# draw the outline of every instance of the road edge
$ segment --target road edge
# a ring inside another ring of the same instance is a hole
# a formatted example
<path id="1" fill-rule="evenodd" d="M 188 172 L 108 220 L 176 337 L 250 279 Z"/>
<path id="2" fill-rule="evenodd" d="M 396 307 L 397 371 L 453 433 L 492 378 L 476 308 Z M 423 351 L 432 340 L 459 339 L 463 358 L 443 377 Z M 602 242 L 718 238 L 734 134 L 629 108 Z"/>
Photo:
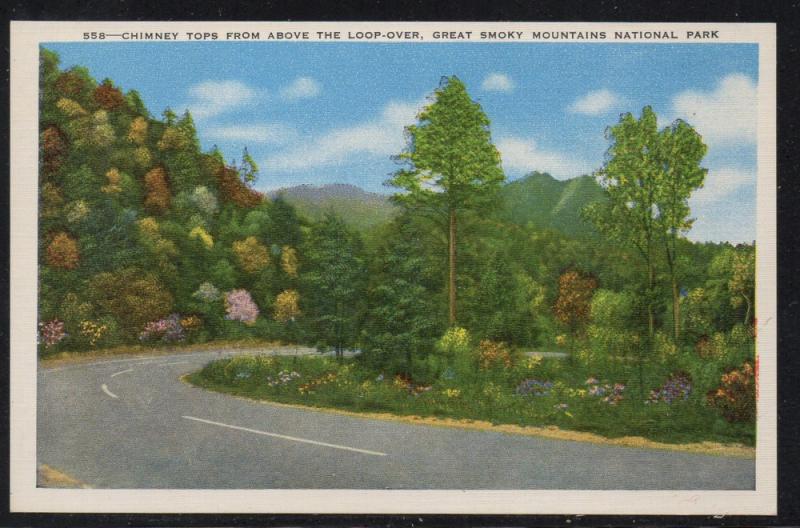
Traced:
<path id="1" fill-rule="evenodd" d="M 330 414 L 336 414 L 365 419 L 373 419 L 417 425 L 423 425 L 447 428 L 458 428 L 468 430 L 496 432 L 507 434 L 540 437 L 556 440 L 561 440 L 631 448 L 663 450 L 734 458 L 755 460 L 755 448 L 738 444 L 726 444 L 715 442 L 699 442 L 683 444 L 672 444 L 651 440 L 638 436 L 630 436 L 611 438 L 592 433 L 562 429 L 556 426 L 522 426 L 511 424 L 493 424 L 489 421 L 447 418 L 427 417 L 416 415 L 398 415 L 387 413 L 350 411 L 329 407 L 313 406 L 259 399 L 209 389 L 191 383 L 188 379 L 190 372 L 179 377 L 181 382 L 194 389 L 203 390 L 242 400 L 273 406 L 299 409 Z"/>

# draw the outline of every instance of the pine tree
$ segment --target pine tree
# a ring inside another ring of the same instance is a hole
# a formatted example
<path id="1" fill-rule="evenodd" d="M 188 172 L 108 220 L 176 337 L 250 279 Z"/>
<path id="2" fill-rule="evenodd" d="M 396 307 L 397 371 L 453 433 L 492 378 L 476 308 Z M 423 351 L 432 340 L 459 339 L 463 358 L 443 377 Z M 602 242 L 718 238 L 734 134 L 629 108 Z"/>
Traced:
<path id="1" fill-rule="evenodd" d="M 457 251 L 457 236 L 460 217 L 467 211 L 484 211 L 495 203 L 496 195 L 504 179 L 498 151 L 491 142 L 489 120 L 479 105 L 470 99 L 465 86 L 456 76 L 444 79 L 434 94 L 434 101 L 419 113 L 418 124 L 407 127 L 408 146 L 397 158 L 408 166 L 395 173 L 389 184 L 404 191 L 393 196 L 395 202 L 437 219 L 446 230 L 448 245 L 448 287 L 449 321 L 451 326 L 456 325 Z"/>
<path id="2" fill-rule="evenodd" d="M 313 226 L 306 247 L 305 297 L 306 303 L 304 309 L 319 347 L 333 349 L 340 359 L 345 349 L 356 345 L 362 308 L 365 300 L 366 274 L 360 238 L 348 228 L 342 219 L 329 212 L 323 220 Z"/>

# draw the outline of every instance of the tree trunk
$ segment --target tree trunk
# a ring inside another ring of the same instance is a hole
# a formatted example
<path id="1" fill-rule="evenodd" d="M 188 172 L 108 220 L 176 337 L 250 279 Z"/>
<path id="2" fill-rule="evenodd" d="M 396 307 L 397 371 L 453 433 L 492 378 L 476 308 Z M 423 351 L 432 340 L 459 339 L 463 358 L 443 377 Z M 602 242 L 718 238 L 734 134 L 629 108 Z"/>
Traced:
<path id="1" fill-rule="evenodd" d="M 680 293 L 678 284 L 673 274 L 672 281 L 673 307 L 673 321 L 674 339 L 677 344 L 680 334 Z"/>
<path id="2" fill-rule="evenodd" d="M 648 336 L 651 342 L 654 335 L 654 323 L 653 300 L 654 274 L 654 270 L 651 264 L 648 263 L 648 284 L 647 303 L 648 325 Z"/>
<path id="3" fill-rule="evenodd" d="M 751 303 L 750 299 L 746 296 L 743 296 L 745 300 L 746 306 L 746 312 L 744 322 L 745 326 L 749 323 L 751 312 Z"/>
<path id="4" fill-rule="evenodd" d="M 449 224 L 449 286 L 448 290 L 449 296 L 449 322 L 450 326 L 455 326 L 456 322 L 456 214 L 455 210 L 451 210 Z"/>
<path id="5" fill-rule="evenodd" d="M 648 336 L 645 347 L 640 347 L 639 351 L 638 366 L 639 388 L 639 403 L 643 402 L 644 398 L 644 350 L 646 349 L 650 357 L 652 357 L 654 338 L 654 321 L 653 298 L 653 289 L 655 280 L 653 265 L 648 261 L 648 281 L 647 304 L 648 328 Z"/>

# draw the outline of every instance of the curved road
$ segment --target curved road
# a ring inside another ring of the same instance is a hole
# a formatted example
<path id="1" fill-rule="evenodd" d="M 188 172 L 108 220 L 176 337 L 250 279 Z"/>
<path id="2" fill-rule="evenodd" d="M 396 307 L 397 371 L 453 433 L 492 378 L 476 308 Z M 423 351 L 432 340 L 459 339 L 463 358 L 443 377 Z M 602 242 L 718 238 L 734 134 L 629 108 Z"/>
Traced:
<path id="1" fill-rule="evenodd" d="M 38 370 L 38 463 L 52 466 L 95 488 L 158 488 L 475 489 L 755 489 L 755 465 L 753 460 L 601 445 L 499 433 L 398 423 L 252 402 L 192 387 L 180 381 L 178 377 L 230 352 L 207 351 L 155 357 L 108 360 Z"/>

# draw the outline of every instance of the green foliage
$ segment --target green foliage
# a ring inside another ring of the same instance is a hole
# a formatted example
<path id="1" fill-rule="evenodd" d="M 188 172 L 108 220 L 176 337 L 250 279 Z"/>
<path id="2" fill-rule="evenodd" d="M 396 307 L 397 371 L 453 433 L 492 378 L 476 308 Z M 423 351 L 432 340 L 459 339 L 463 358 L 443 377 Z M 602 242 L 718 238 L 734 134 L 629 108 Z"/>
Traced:
<path id="1" fill-rule="evenodd" d="M 608 328 L 618 330 L 630 328 L 634 325 L 635 321 L 636 301 L 634 294 L 629 291 L 617 292 L 603 289 L 599 289 L 594 294 L 591 301 L 590 315 L 592 323 L 598 325 Z"/>
<path id="2" fill-rule="evenodd" d="M 93 277 L 89 283 L 88 295 L 100 315 L 113 317 L 119 324 L 122 331 L 130 337 L 137 336 L 147 323 L 164 317 L 171 312 L 174 301 L 173 296 L 164 286 L 154 274 L 144 272 L 135 268 L 127 268 L 117 271 L 100 273 Z"/>
<path id="3" fill-rule="evenodd" d="M 644 405 L 637 401 L 629 386 L 619 381 L 630 372 L 622 371 L 614 378 L 594 379 L 591 371 L 571 368 L 559 360 L 532 358 L 520 361 L 512 368 L 473 369 L 469 376 L 447 375 L 422 379 L 377 374 L 357 360 L 338 361 L 321 357 L 253 357 L 241 356 L 212 362 L 188 378 L 190 382 L 211 389 L 256 399 L 367 412 L 390 412 L 394 414 L 444 417 L 531 426 L 553 426 L 615 437 L 636 435 L 664 442 L 690 442 L 711 441 L 738 442 L 753 446 L 755 438 L 752 420 L 732 423 L 719 419 L 716 410 L 706 404 L 706 385 L 702 375 L 691 373 L 691 394 L 687 400 L 679 399 L 672 403 Z M 648 391 L 658 389 L 678 368 L 664 366 L 647 379 Z M 724 372 L 715 367 L 709 370 L 712 386 L 717 387 Z M 540 381 L 544 390 L 525 392 L 523 382 L 530 386 Z M 492 342 L 484 348 L 502 352 L 502 346 Z"/>
<path id="4" fill-rule="evenodd" d="M 433 348 L 433 340 L 440 331 L 441 321 L 437 321 L 437 306 L 431 299 L 437 282 L 432 277 L 425 246 L 415 232 L 414 225 L 408 217 L 401 217 L 391 225 L 391 235 L 384 239 L 384 243 L 375 259 L 377 272 L 373 273 L 368 295 L 368 305 L 361 335 L 362 361 L 372 368 L 392 374 L 403 373 L 412 378 L 422 375 L 414 365 L 426 361 Z M 430 370 L 424 363 L 423 369 Z"/>
<path id="5" fill-rule="evenodd" d="M 410 126 L 406 129 L 409 139 L 408 148 L 397 157 L 408 163 L 409 167 L 396 173 L 389 183 L 408 193 L 395 195 L 394 200 L 404 205 L 451 209 L 467 208 L 490 203 L 504 178 L 500 165 L 500 155 L 491 142 L 488 119 L 479 105 L 471 100 L 463 83 L 456 77 L 445 78 L 434 94 L 434 102 L 424 108 L 418 117 L 419 124 Z"/>
<path id="6" fill-rule="evenodd" d="M 595 292 L 591 302 L 590 317 L 591 323 L 587 329 L 588 346 L 583 349 L 580 354 L 581 359 L 587 364 L 599 369 L 607 368 L 616 369 L 619 362 L 627 361 L 634 356 L 634 352 L 641 346 L 641 337 L 635 330 L 635 320 L 636 300 L 634 295 L 629 291 L 617 292 L 600 289 Z"/>
<path id="7" fill-rule="evenodd" d="M 242 160 L 238 169 L 239 171 L 240 177 L 246 184 L 254 184 L 258 178 L 259 172 L 259 167 L 249 153 L 246 147 L 245 147 L 242 154 Z"/>
<path id="8" fill-rule="evenodd" d="M 703 336 L 708 336 L 712 334 L 714 329 L 713 319 L 714 307 L 705 289 L 701 288 L 695 288 L 688 293 L 682 300 L 683 327 L 690 338 L 690 342 L 695 342 Z"/>
<path id="9" fill-rule="evenodd" d="M 397 158 L 407 166 L 395 173 L 388 183 L 402 191 L 392 197 L 393 201 L 419 214 L 434 216 L 444 228 L 449 244 L 449 321 L 452 326 L 456 323 L 457 228 L 459 216 L 466 211 L 486 210 L 495 206 L 497 193 L 505 177 L 500 166 L 500 155 L 492 143 L 489 128 L 489 120 L 479 105 L 471 100 L 464 85 L 456 76 L 444 79 L 434 94 L 434 102 L 424 108 L 418 116 L 418 124 L 407 127 L 408 146 Z"/>
<path id="10" fill-rule="evenodd" d="M 521 226 L 528 226 L 537 230 L 554 229 L 563 235 L 579 238 L 591 238 L 597 235 L 592 225 L 584 221 L 581 216 L 581 211 L 589 205 L 606 200 L 603 190 L 591 176 L 584 176 L 564 181 L 557 180 L 546 173 L 534 172 L 526 176 L 503 186 L 500 193 L 503 206 L 496 214 L 501 220 Z"/>
<path id="11" fill-rule="evenodd" d="M 344 350 L 357 344 L 360 322 L 366 295 L 367 276 L 361 240 L 358 235 L 347 227 L 340 217 L 328 213 L 323 221 L 313 225 L 306 246 L 306 272 L 304 277 L 305 303 L 302 311 L 306 314 L 313 340 L 322 348 L 333 348 L 338 356 L 342 355 Z"/>

